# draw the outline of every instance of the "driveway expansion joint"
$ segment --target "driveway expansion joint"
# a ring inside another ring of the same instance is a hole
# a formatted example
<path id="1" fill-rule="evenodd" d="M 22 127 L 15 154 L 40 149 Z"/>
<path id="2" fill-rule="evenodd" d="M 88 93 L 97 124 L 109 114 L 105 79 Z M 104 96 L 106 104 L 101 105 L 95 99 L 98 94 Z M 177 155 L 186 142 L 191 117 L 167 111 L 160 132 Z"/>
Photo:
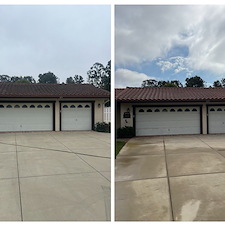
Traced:
<path id="1" fill-rule="evenodd" d="M 170 179 L 168 167 L 167 157 L 166 146 L 164 136 L 163 139 L 163 146 L 165 159 L 165 163 L 167 176 L 168 189 L 169 195 L 169 200 L 170 204 L 171 212 L 172 221 L 175 221 L 174 217 L 173 206 L 172 198 L 171 194 Z"/>
<path id="2" fill-rule="evenodd" d="M 17 147 L 17 143 L 16 132 L 15 134 L 15 138 L 16 152 L 16 158 L 17 168 L 18 182 L 19 193 L 20 205 L 21 219 L 22 222 L 23 220 L 23 211 L 22 202 L 21 189 L 20 178 L 19 169 L 18 154 Z"/>

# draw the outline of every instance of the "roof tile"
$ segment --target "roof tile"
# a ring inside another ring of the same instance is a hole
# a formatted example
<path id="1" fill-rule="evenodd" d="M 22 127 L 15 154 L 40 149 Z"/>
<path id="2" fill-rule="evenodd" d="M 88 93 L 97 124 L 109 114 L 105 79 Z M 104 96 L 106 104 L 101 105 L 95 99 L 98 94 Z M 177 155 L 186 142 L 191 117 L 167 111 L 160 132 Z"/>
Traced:
<path id="1" fill-rule="evenodd" d="M 128 87 L 121 90 L 117 91 L 116 92 L 116 100 L 118 101 L 127 102 L 138 101 L 136 102 L 153 101 L 202 101 L 213 100 L 218 101 L 225 100 L 225 88 L 209 88 L 187 87 L 181 88 L 179 87 Z"/>
<path id="2" fill-rule="evenodd" d="M 96 87 L 90 84 L 51 84 L 39 83 L 35 84 L 27 83 L 0 83 L 0 97 L 89 97 L 104 97 L 109 98 L 111 94 L 107 91 Z"/>

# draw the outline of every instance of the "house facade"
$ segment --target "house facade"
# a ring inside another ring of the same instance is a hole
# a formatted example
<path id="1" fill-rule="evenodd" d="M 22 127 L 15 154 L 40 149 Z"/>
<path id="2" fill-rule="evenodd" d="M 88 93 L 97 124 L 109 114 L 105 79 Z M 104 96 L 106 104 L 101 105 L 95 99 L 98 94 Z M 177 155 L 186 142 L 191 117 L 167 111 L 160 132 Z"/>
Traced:
<path id="1" fill-rule="evenodd" d="M 58 131 L 81 130 L 93 130 L 94 126 L 97 122 L 103 122 L 104 116 L 104 104 L 110 99 L 110 94 L 108 91 L 97 88 L 89 84 L 47 84 L 7 83 L 0 83 L 0 132 L 17 131 Z"/>
<path id="2" fill-rule="evenodd" d="M 136 88 L 129 87 L 122 89 L 116 89 L 116 128 L 128 126 L 134 127 L 136 137 L 137 136 L 165 135 L 184 134 L 208 134 L 225 133 L 225 88 L 207 88 L 187 87 L 183 88 L 173 87 L 148 87 Z"/>

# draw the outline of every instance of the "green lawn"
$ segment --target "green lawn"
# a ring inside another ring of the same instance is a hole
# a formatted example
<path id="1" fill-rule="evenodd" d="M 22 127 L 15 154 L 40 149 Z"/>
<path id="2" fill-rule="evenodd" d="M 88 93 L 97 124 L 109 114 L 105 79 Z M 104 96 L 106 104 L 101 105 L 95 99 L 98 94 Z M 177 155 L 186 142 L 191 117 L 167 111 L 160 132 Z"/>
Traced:
<path id="1" fill-rule="evenodd" d="M 122 148 L 126 143 L 125 141 L 116 141 L 116 157 Z"/>

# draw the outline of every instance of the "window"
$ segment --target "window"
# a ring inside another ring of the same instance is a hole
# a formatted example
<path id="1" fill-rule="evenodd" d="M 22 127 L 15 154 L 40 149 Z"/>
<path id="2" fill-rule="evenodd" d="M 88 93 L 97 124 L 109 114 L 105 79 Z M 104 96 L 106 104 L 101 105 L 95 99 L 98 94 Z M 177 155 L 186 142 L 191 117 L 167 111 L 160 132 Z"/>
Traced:
<path id="1" fill-rule="evenodd" d="M 180 108 L 176 111 L 178 112 L 182 112 L 184 111 Z"/>
<path id="2" fill-rule="evenodd" d="M 170 112 L 175 112 L 175 109 L 170 109 Z"/>
<path id="3" fill-rule="evenodd" d="M 217 111 L 222 111 L 222 109 L 220 108 L 218 108 Z"/>
<path id="4" fill-rule="evenodd" d="M 4 108 L 4 105 L 0 105 L 0 108 Z"/>
<path id="5" fill-rule="evenodd" d="M 152 110 L 150 109 L 148 109 L 147 112 L 152 112 Z"/>
<path id="6" fill-rule="evenodd" d="M 34 105 L 30 105 L 30 108 L 35 108 L 35 106 Z"/>
<path id="7" fill-rule="evenodd" d="M 68 108 L 68 106 L 67 105 L 63 105 L 63 108 Z"/>
<path id="8" fill-rule="evenodd" d="M 37 108 L 43 108 L 43 106 L 42 105 L 38 105 Z"/>
<path id="9" fill-rule="evenodd" d="M 75 108 L 75 105 L 71 105 L 70 108 Z"/>
<path id="10" fill-rule="evenodd" d="M 168 112 L 168 110 L 167 109 L 163 109 L 162 112 Z"/>
<path id="11" fill-rule="evenodd" d="M 82 105 L 78 105 L 78 108 L 83 108 L 83 106 Z"/>
<path id="12" fill-rule="evenodd" d="M 190 109 L 186 108 L 185 111 L 186 112 L 190 112 Z"/>
<path id="13" fill-rule="evenodd" d="M 139 112 L 144 112 L 144 110 L 142 109 L 140 109 Z"/>
<path id="14" fill-rule="evenodd" d="M 155 109 L 154 113 L 155 112 L 160 112 L 160 110 L 159 109 Z"/>
<path id="15" fill-rule="evenodd" d="M 215 111 L 215 109 L 213 108 L 211 108 L 210 111 Z"/>
<path id="16" fill-rule="evenodd" d="M 14 108 L 20 108 L 20 106 L 19 105 L 15 105 Z"/>
<path id="17" fill-rule="evenodd" d="M 45 108 L 50 108 L 50 106 L 49 105 L 45 105 Z"/>
<path id="18" fill-rule="evenodd" d="M 194 108 L 191 110 L 196 112 L 197 110 L 198 109 Z"/>
<path id="19" fill-rule="evenodd" d="M 85 105 L 85 108 L 90 108 L 90 105 Z"/>
<path id="20" fill-rule="evenodd" d="M 27 105 L 23 105 L 22 108 L 28 108 Z"/>

